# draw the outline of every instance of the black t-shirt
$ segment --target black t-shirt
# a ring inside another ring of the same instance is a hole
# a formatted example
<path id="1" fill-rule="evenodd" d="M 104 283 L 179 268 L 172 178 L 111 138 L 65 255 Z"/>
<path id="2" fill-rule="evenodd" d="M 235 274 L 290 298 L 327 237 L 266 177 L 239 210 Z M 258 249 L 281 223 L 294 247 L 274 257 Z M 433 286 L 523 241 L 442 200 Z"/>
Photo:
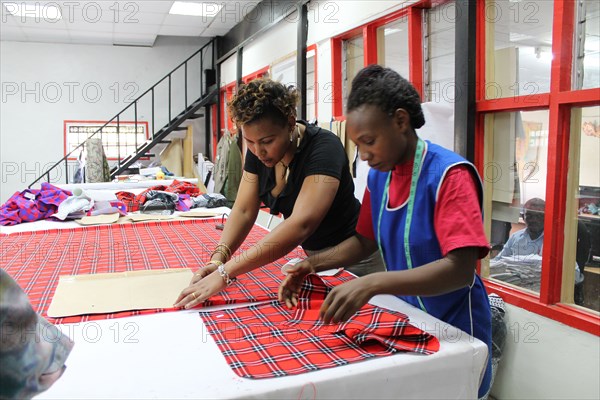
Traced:
<path id="1" fill-rule="evenodd" d="M 244 167 L 245 171 L 258 175 L 259 179 L 259 196 L 262 202 L 270 209 L 272 214 L 282 213 L 286 219 L 292 214 L 293 208 L 306 176 L 319 175 L 325 175 L 338 179 L 340 183 L 336 195 L 330 208 L 322 222 L 313 234 L 301 244 L 306 250 L 318 250 L 339 244 L 344 240 L 354 235 L 360 207 L 360 203 L 354 196 L 354 184 L 349 169 L 349 164 L 347 156 L 339 138 L 329 131 L 303 121 L 297 121 L 306 126 L 304 135 L 289 167 L 289 174 L 286 185 L 278 197 L 272 196 L 271 191 L 276 185 L 274 168 L 268 168 L 251 152 L 247 150 Z"/>

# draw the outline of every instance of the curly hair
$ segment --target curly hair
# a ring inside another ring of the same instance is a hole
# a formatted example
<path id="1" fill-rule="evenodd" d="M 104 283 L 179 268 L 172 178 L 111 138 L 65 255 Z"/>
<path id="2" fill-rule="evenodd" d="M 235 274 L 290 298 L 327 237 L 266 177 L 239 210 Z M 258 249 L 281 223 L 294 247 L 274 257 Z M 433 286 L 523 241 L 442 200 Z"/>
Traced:
<path id="1" fill-rule="evenodd" d="M 356 76 L 353 81 L 351 91 L 349 95 L 347 109 L 348 113 L 366 104 L 373 105 L 377 107 L 390 116 L 399 108 L 406 110 L 410 116 L 411 125 L 414 130 L 424 126 L 425 120 L 421 106 L 421 100 L 419 94 L 409 81 L 405 79 L 392 69 L 383 67 L 379 65 L 369 65 L 361 70 Z"/>
<path id="2" fill-rule="evenodd" d="M 292 85 L 287 86 L 276 81 L 266 78 L 260 78 L 249 82 L 241 86 L 237 93 L 227 105 L 229 114 L 237 126 L 240 127 L 245 124 L 250 123 L 263 118 L 271 118 L 274 122 L 283 126 L 287 125 L 290 117 L 296 117 L 296 106 L 299 100 L 299 95 L 297 89 Z"/>

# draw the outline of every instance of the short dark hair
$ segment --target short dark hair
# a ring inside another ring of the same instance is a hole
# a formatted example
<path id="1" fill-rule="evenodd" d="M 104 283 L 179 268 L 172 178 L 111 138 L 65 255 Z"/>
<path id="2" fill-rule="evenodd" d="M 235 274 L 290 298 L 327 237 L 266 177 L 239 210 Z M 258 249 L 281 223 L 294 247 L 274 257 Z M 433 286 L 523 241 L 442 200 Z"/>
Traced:
<path id="1" fill-rule="evenodd" d="M 375 106 L 379 108 L 388 115 L 392 116 L 397 109 L 401 108 L 407 111 L 410 117 L 411 127 L 416 130 L 424 125 L 425 121 L 422 109 L 420 96 L 412 84 L 395 71 L 389 68 L 385 68 L 379 65 L 374 64 L 364 68 L 357 74 L 352 83 L 351 91 L 348 99 L 347 112 L 350 112 L 366 104 Z"/>
<path id="2" fill-rule="evenodd" d="M 266 78 L 260 78 L 249 82 L 241 86 L 236 94 L 228 104 L 228 108 L 229 114 L 239 128 L 245 124 L 253 122 L 263 118 L 271 118 L 272 121 L 282 126 L 287 125 L 290 117 L 296 117 L 296 106 L 299 100 L 299 95 L 297 89 L 291 85 L 288 86 L 276 81 Z"/>

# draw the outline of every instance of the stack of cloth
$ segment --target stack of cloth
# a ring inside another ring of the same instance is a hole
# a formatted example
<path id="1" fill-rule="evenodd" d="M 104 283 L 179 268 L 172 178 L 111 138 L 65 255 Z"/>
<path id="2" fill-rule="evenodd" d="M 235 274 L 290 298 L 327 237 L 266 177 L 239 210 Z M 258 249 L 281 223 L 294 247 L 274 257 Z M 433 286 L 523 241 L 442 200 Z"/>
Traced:
<path id="1" fill-rule="evenodd" d="M 539 292 L 541 277 L 541 269 L 542 257 L 535 254 L 524 256 L 515 256 L 503 257 L 491 260 L 490 265 L 490 277 L 494 279 L 500 280 L 520 287 Z"/>

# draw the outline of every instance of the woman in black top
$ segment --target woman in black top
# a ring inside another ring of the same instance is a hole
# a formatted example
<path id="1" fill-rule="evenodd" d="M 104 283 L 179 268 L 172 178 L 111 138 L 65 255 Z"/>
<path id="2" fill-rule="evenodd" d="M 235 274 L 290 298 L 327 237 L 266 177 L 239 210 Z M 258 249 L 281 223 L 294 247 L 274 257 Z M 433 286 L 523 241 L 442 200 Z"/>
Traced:
<path id="1" fill-rule="evenodd" d="M 281 258 L 301 244 L 306 252 L 310 254 L 335 246 L 355 234 L 360 204 L 354 196 L 354 185 L 349 169 L 349 162 L 340 140 L 331 132 L 305 122 L 296 120 L 297 90 L 269 79 L 257 79 L 243 86 L 228 105 L 229 114 L 241 131 L 248 148 L 246 155 L 243 174 L 235 203 L 226 224 L 219 244 L 211 256 L 211 261 L 196 273 L 189 287 L 184 289 L 177 300 L 177 307 L 193 307 L 221 290 L 235 277 Z M 283 213 L 285 220 L 257 243 L 235 258 L 230 257 L 242 244 L 256 220 L 261 202 L 268 206 L 273 214 Z M 378 253 L 349 269 L 358 275 L 385 270 Z"/>

